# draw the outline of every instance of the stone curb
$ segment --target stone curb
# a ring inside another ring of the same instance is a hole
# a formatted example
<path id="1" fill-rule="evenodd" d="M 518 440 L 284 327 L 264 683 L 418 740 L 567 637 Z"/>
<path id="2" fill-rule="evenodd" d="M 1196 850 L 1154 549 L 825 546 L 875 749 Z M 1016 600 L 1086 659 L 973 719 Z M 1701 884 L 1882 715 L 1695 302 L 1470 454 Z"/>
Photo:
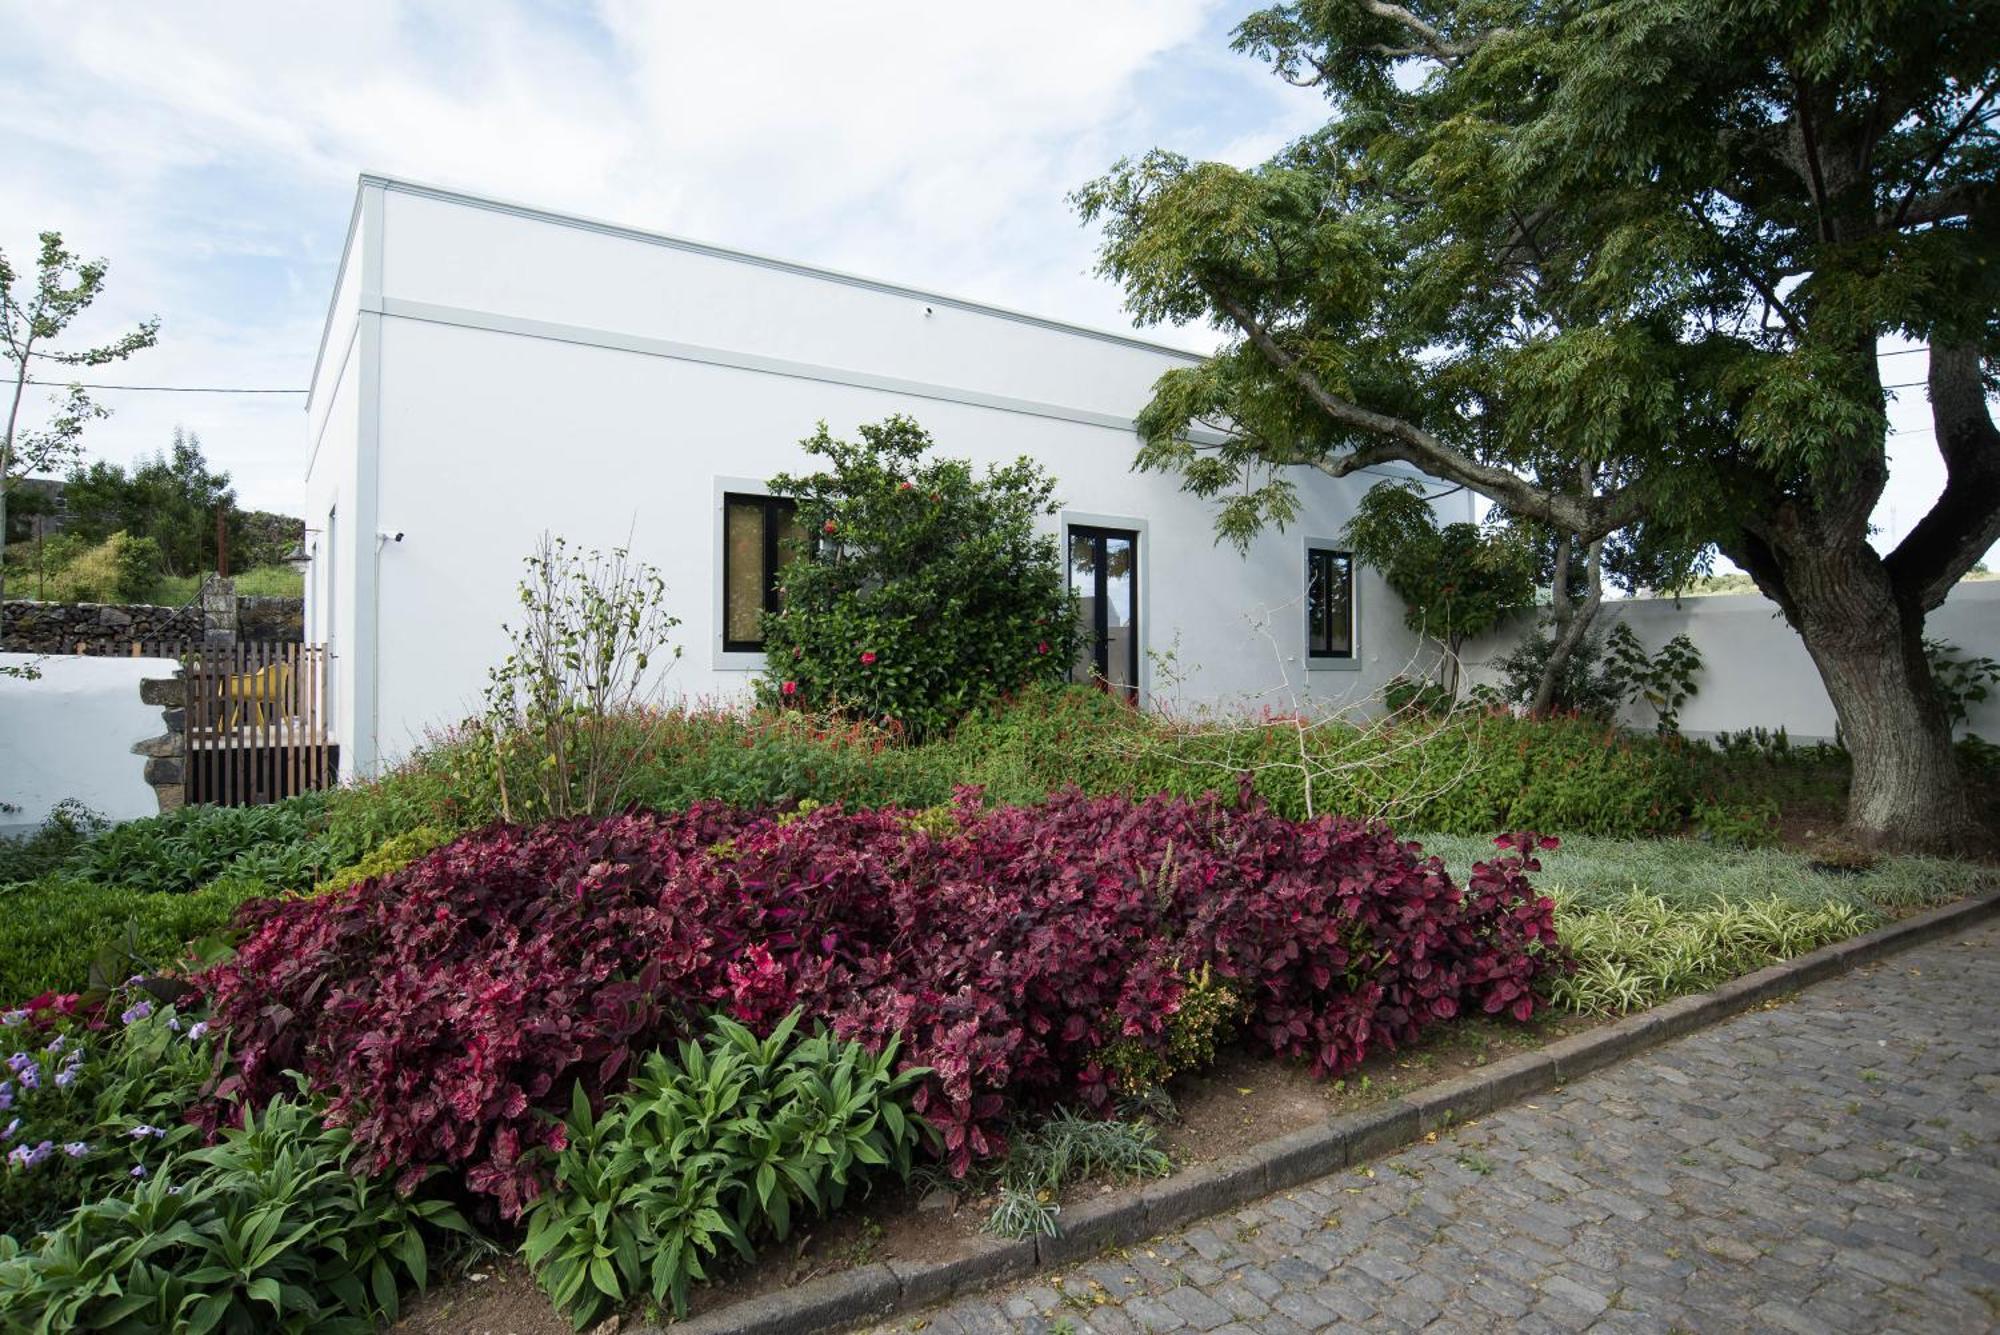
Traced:
<path id="1" fill-rule="evenodd" d="M 1245 1153 L 1191 1167 L 1140 1189 L 1086 1200 L 1062 1211 L 1062 1236 L 1011 1242 L 986 1236 L 968 1239 L 942 1261 L 874 1263 L 708 1312 L 669 1327 L 643 1326 L 640 1335 L 804 1335 L 935 1303 L 988 1284 L 1079 1261 L 1114 1247 L 1134 1244 L 1197 1219 L 1214 1215 L 1403 1147 L 1425 1135 L 1470 1120 L 1817 982 L 2000 915 L 2000 894 L 1953 903 L 1730 981 L 1707 993 L 1680 998 L 1372 1107 L 1262 1143 Z"/>

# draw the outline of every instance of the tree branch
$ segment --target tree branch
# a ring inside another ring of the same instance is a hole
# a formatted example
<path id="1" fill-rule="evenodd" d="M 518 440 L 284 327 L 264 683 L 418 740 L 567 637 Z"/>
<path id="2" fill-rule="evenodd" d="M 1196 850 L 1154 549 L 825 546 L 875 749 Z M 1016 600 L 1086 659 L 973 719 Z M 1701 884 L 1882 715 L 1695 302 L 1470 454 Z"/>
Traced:
<path id="1" fill-rule="evenodd" d="M 1508 470 L 1483 464 L 1408 421 L 1359 406 L 1331 392 L 1311 371 L 1285 350 L 1245 306 L 1212 286 L 1203 285 L 1211 301 L 1231 319 L 1256 348 L 1303 391 L 1321 411 L 1340 425 L 1381 438 L 1377 445 L 1352 450 L 1333 459 L 1315 462 L 1316 468 L 1338 478 L 1369 465 L 1397 459 L 1409 463 L 1431 475 L 1467 486 L 1525 516 L 1538 519 L 1591 540 L 1623 526 L 1638 514 L 1637 502 L 1625 490 L 1606 497 L 1580 498 L 1542 490 Z"/>
<path id="2" fill-rule="evenodd" d="M 1938 448 L 1947 468 L 1947 483 L 1937 502 L 1884 561 L 1899 594 L 1927 611 L 1940 605 L 1952 587 L 2000 538 L 2000 435 L 1988 407 L 1978 351 L 1969 345 L 1942 345 L 1934 337 L 1930 353 L 1929 387 Z"/>
<path id="3" fill-rule="evenodd" d="M 1422 49 L 1409 54 L 1430 54 L 1443 61 L 1455 62 L 1474 52 L 1492 39 L 1510 34 L 1511 29 L 1495 28 L 1468 38 L 1454 40 L 1445 38 L 1439 29 L 1418 17 L 1405 7 L 1385 0 L 1358 0 L 1362 7 L 1376 16 L 1393 21 L 1418 37 L 1422 43 Z M 1394 49 L 1384 49 L 1384 54 L 1395 54 Z"/>
<path id="4" fill-rule="evenodd" d="M 1989 86 L 1978 96 L 1960 119 L 1934 148 L 1927 161 L 1911 181 L 1891 223 L 1891 230 L 1899 229 L 1906 224 L 1914 201 L 1924 182 L 1942 161 L 1952 145 L 1978 118 L 1980 112 L 1995 90 Z"/>

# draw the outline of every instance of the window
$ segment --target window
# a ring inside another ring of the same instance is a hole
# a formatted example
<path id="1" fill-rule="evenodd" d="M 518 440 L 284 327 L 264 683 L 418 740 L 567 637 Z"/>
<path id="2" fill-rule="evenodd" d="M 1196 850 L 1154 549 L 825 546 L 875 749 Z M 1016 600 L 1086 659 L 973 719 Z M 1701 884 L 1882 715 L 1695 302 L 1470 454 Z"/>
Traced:
<path id="1" fill-rule="evenodd" d="M 1079 598 L 1081 628 L 1078 655 L 1071 672 L 1074 680 L 1095 682 L 1136 702 L 1139 687 L 1138 566 L 1138 535 L 1135 531 L 1073 526 L 1068 531 L 1070 581 Z"/>
<path id="2" fill-rule="evenodd" d="M 765 613 L 776 613 L 782 606 L 778 575 L 795 556 L 804 535 L 796 519 L 796 504 L 788 498 L 733 494 L 724 495 L 723 590 L 723 649 L 729 652 L 761 652 L 764 646 L 762 619 Z"/>
<path id="3" fill-rule="evenodd" d="M 1308 658 L 1318 660 L 1348 660 L 1354 656 L 1354 629 L 1353 567 L 1351 553 L 1323 548 L 1308 548 L 1307 553 L 1306 629 Z"/>

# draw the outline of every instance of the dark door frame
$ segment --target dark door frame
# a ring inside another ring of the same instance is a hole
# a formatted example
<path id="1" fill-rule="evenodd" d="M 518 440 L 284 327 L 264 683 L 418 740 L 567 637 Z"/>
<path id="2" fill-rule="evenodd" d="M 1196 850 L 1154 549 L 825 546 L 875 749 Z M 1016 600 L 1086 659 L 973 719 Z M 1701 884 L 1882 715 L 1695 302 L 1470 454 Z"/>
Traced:
<path id="1" fill-rule="evenodd" d="M 1107 555 L 1110 540 L 1122 538 L 1129 542 L 1132 555 L 1127 613 L 1129 656 L 1129 697 L 1136 702 L 1139 698 L 1141 653 L 1140 597 L 1141 531 L 1094 524 L 1072 523 L 1066 527 L 1065 561 L 1071 563 L 1070 576 L 1074 582 L 1073 545 L 1079 535 L 1093 544 L 1092 623 L 1085 631 L 1090 637 L 1091 660 L 1098 680 L 1109 690 L 1109 623 Z"/>

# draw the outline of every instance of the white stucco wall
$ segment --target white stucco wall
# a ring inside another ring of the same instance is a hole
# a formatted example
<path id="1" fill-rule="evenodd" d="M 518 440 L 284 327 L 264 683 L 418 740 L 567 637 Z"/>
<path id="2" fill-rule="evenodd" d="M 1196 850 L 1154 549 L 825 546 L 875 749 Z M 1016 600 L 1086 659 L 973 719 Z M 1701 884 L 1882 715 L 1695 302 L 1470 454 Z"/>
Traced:
<path id="1" fill-rule="evenodd" d="M 144 759 L 131 753 L 132 745 L 163 733 L 161 708 L 140 702 L 139 683 L 143 677 L 172 677 L 178 666 L 174 660 L 0 654 L 0 665 L 36 664 L 42 675 L 34 681 L 0 674 L 0 801 L 20 809 L 0 813 L 0 833 L 25 831 L 41 824 L 57 803 L 74 798 L 109 819 L 124 820 L 158 813 L 157 800 L 143 778 Z"/>
<path id="2" fill-rule="evenodd" d="M 1703 657 L 1705 668 L 1696 679 L 1698 694 L 1681 709 L 1681 729 L 1695 737 L 1759 727 L 1772 731 L 1782 726 L 1794 741 L 1831 739 L 1835 732 L 1835 712 L 1802 640 L 1784 621 L 1776 605 L 1757 593 L 1675 599 L 1637 599 L 1606 602 L 1603 613 L 1606 627 L 1615 619 L 1627 622 L 1643 645 L 1654 652 L 1676 634 L 1688 634 Z M 1965 653 L 2000 659 L 2000 580 L 1960 583 L 1927 621 L 1927 636 L 1950 643 Z M 1468 681 L 1494 681 L 1491 661 L 1513 646 L 1515 632 L 1507 632 L 1466 647 Z M 1966 729 L 1989 740 L 2000 741 L 2000 694 L 1974 707 Z M 1650 730 L 1655 718 L 1644 704 L 1627 708 L 1621 722 Z"/>
<path id="3" fill-rule="evenodd" d="M 308 486 L 307 523 L 320 526 L 337 493 L 341 533 L 309 580 L 309 597 L 338 610 L 310 622 L 335 647 L 336 727 L 354 772 L 369 773 L 371 733 L 384 761 L 405 753 L 428 729 L 476 713 L 487 667 L 499 659 L 521 560 L 544 529 L 591 547 L 623 545 L 664 572 L 685 655 L 670 680 L 675 693 L 693 699 L 741 698 L 752 664 L 721 652 L 719 622 L 720 496 L 807 462 L 797 445 L 824 418 L 837 435 L 900 411 L 923 423 L 944 455 L 1000 463 L 1027 453 L 1054 473 L 1067 512 L 1140 529 L 1143 648 L 1177 654 L 1180 704 L 1286 704 L 1293 692 L 1334 699 L 1373 692 L 1419 649 L 1377 575 L 1358 574 L 1359 659 L 1346 670 L 1305 670 L 1303 603 L 1305 539 L 1335 536 L 1374 477 L 1302 478 L 1301 522 L 1259 538 L 1246 557 L 1214 543 L 1212 506 L 1181 492 L 1174 478 L 1133 473 L 1133 417 L 1164 370 L 1193 361 L 1189 355 L 928 295 L 364 177 L 348 269 L 360 273 L 352 383 L 315 385 L 326 423 Z M 1161 704 L 1167 682 L 1147 681 Z"/>

